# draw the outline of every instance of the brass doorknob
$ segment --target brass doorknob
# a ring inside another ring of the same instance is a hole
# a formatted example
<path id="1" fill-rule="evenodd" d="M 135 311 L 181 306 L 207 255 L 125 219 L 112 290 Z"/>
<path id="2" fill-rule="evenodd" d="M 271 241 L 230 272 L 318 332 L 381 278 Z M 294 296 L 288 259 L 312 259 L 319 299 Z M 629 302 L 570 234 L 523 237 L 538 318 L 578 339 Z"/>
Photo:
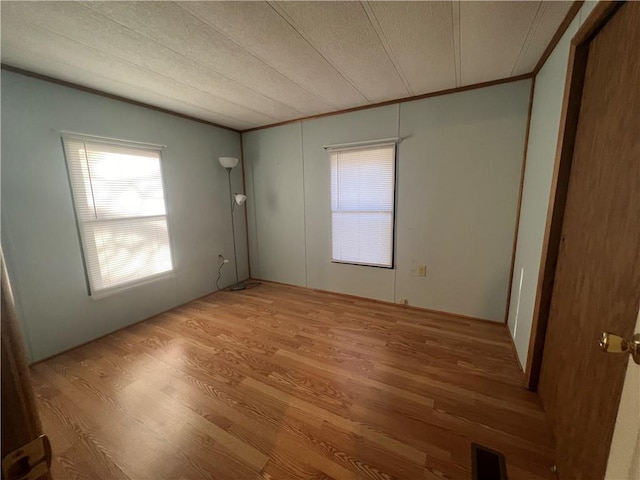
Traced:
<path id="1" fill-rule="evenodd" d="M 609 332 L 603 332 L 599 342 L 599 346 L 604 352 L 611 353 L 627 353 L 631 354 L 635 363 L 640 364 L 640 334 L 636 334 L 629 340 Z"/>

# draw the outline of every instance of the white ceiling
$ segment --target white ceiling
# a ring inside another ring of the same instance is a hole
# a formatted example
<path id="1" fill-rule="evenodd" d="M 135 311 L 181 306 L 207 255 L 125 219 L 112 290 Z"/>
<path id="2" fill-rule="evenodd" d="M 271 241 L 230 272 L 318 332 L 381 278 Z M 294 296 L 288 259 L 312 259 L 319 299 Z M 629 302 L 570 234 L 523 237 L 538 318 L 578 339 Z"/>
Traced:
<path id="1" fill-rule="evenodd" d="M 520 1 L 482 2 L 181 2 L 2 2 L 1 42 L 2 63 L 241 130 L 301 117 L 519 75 L 532 71 L 573 2 Z"/>

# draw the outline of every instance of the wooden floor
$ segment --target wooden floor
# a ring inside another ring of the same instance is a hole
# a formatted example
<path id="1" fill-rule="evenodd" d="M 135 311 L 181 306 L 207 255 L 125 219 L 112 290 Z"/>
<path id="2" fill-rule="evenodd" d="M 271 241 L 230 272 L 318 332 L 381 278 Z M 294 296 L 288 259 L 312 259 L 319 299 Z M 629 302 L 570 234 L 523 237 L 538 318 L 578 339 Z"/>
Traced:
<path id="1" fill-rule="evenodd" d="M 216 293 L 31 367 L 43 427 L 53 442 L 55 479 L 181 479 L 204 478 L 231 479 L 392 479 L 471 479 L 471 441 L 505 453 L 509 480 L 552 478 L 552 439 L 536 395 L 525 390 L 504 325 L 431 314 L 396 306 L 281 285 L 265 284 L 249 291 Z"/>

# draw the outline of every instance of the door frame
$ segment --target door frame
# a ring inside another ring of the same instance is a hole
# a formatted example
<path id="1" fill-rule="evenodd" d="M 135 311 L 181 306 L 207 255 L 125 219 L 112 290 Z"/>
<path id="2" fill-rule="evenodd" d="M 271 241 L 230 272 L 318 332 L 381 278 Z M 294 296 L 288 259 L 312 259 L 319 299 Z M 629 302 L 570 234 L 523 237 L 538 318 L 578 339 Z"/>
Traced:
<path id="1" fill-rule="evenodd" d="M 614 14 L 626 2 L 620 1 L 601 1 L 594 8 L 571 41 L 556 153 L 556 157 L 553 174 L 543 244 L 534 308 L 528 358 L 525 370 L 526 389 L 537 391 L 540 376 L 545 339 L 550 310 L 568 189 L 577 129 L 590 42 Z"/>
<path id="2" fill-rule="evenodd" d="M 42 436 L 43 432 L 38 412 L 34 393 L 30 381 L 30 376 L 21 335 L 18 326 L 13 297 L 5 260 L 2 250 L 0 245 L 0 291 L 1 383 L 1 404 L 2 410 L 1 427 L 2 433 L 1 456 L 2 460 L 8 457 L 15 459 L 25 456 L 25 446 L 29 462 L 34 461 L 33 465 L 40 465 L 40 458 L 29 458 L 36 453 L 42 453 L 38 448 L 32 449 L 35 440 Z M 45 455 L 50 461 L 51 455 L 49 440 L 45 437 L 42 442 Z M 39 476 L 39 480 L 51 480 L 52 477 L 47 466 L 47 471 Z M 16 452 L 16 456 L 11 455 Z"/>

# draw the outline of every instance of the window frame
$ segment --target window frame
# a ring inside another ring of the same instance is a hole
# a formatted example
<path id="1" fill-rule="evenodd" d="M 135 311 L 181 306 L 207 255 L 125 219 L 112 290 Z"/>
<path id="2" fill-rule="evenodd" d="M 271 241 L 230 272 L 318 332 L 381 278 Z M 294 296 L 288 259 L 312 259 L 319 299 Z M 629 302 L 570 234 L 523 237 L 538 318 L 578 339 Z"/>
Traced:
<path id="1" fill-rule="evenodd" d="M 79 243 L 87 293 L 90 298 L 97 300 L 142 286 L 168 279 L 175 279 L 176 271 L 176 265 L 173 247 L 173 238 L 171 230 L 162 155 L 162 149 L 167 146 L 98 136 L 63 132 L 60 137 L 68 180 Z M 72 176 L 70 163 L 66 148 L 65 141 L 69 141 L 96 144 L 102 144 L 108 147 L 121 147 L 157 153 L 163 199 L 164 215 L 151 215 L 125 216 L 100 220 L 85 221 L 80 219 L 76 202 L 77 195 L 83 192 L 76 192 Z M 171 269 L 106 288 L 97 289 L 92 286 L 90 269 L 88 259 L 83 225 L 93 223 L 112 223 L 150 219 L 163 217 L 166 223 Z"/>
<path id="2" fill-rule="evenodd" d="M 391 257 L 391 261 L 390 265 L 357 262 L 351 261 L 339 260 L 333 259 L 333 215 L 334 211 L 331 205 L 331 196 L 332 192 L 330 192 L 330 238 L 331 246 L 330 263 L 335 264 L 349 265 L 394 270 L 396 267 L 396 247 L 397 199 L 398 165 L 398 155 L 399 145 L 397 140 L 392 141 L 368 142 L 345 144 L 337 146 L 325 147 L 329 154 L 329 174 L 331 178 L 331 155 L 335 152 L 358 149 L 359 150 L 393 145 L 393 171 L 392 194 L 393 202 L 392 206 L 391 241 L 390 251 Z"/>

